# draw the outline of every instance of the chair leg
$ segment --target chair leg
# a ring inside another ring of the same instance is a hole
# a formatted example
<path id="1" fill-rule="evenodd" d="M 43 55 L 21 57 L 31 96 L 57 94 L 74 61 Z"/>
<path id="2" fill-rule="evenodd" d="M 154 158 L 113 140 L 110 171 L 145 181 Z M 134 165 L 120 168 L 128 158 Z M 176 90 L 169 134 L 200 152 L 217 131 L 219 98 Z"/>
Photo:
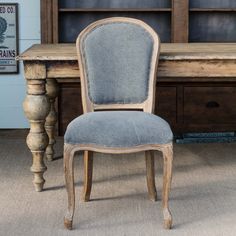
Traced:
<path id="1" fill-rule="evenodd" d="M 84 184 L 83 199 L 81 199 L 85 202 L 89 201 L 90 199 L 91 190 L 92 186 L 92 182 L 93 168 L 93 152 L 89 151 L 84 151 Z"/>
<path id="2" fill-rule="evenodd" d="M 70 147 L 65 144 L 64 151 L 64 168 L 65 180 L 68 197 L 68 209 L 65 217 L 64 218 L 64 225 L 67 229 L 71 230 L 72 228 L 73 219 L 75 206 L 75 197 L 74 178 L 74 169 L 73 162 L 74 156 Z"/>
<path id="3" fill-rule="evenodd" d="M 157 201 L 157 195 L 155 183 L 155 168 L 154 159 L 154 155 L 153 151 L 147 151 L 145 152 L 146 166 L 146 176 L 148 191 L 150 200 L 155 201 Z"/>
<path id="4" fill-rule="evenodd" d="M 170 229 L 172 225 L 172 218 L 171 213 L 169 209 L 169 204 L 168 204 L 170 188 L 171 187 L 172 171 L 173 152 L 173 148 L 172 145 L 168 145 L 170 146 L 165 147 L 162 152 L 163 152 L 164 163 L 163 166 L 163 186 L 162 203 L 164 219 L 164 226 L 166 229 Z"/>

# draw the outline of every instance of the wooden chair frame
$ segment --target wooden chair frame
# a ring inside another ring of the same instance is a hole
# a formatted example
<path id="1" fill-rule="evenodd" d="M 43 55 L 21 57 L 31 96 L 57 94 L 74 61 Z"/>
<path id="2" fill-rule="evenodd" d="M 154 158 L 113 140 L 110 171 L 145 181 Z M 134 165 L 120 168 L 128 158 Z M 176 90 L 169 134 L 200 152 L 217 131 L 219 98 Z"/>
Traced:
<path id="1" fill-rule="evenodd" d="M 77 40 L 76 45 L 77 48 L 81 82 L 82 98 L 84 113 L 91 112 L 98 110 L 126 110 L 139 109 L 153 114 L 155 105 L 155 95 L 157 71 L 158 61 L 160 49 L 160 39 L 153 29 L 145 23 L 136 19 L 121 17 L 113 17 L 94 22 L 81 32 Z M 85 60 L 81 52 L 80 44 L 83 39 L 88 34 L 95 28 L 105 24 L 115 23 L 113 22 L 124 22 L 138 25 L 144 28 L 152 36 L 154 44 L 153 45 L 153 49 L 148 90 L 148 97 L 143 103 L 135 104 L 93 104 L 88 95 L 87 78 L 85 71 Z M 157 197 L 155 183 L 154 156 L 153 151 L 157 150 L 162 152 L 164 161 L 163 168 L 163 184 L 162 203 L 164 218 L 164 227 L 170 230 L 172 223 L 172 218 L 168 204 L 169 194 L 171 183 L 172 171 L 173 149 L 172 143 L 164 144 L 155 144 L 141 145 L 128 148 L 109 148 L 93 145 L 75 145 L 64 143 L 64 166 L 66 186 L 68 197 L 68 209 L 65 217 L 64 218 L 64 224 L 67 229 L 72 229 L 72 225 L 74 213 L 75 205 L 74 169 L 73 162 L 75 153 L 79 151 L 84 151 L 84 186 L 83 201 L 89 201 L 90 197 L 92 182 L 93 160 L 93 152 L 107 153 L 112 154 L 125 154 L 145 151 L 146 163 L 146 176 L 149 196 L 151 200 L 156 201 Z"/>

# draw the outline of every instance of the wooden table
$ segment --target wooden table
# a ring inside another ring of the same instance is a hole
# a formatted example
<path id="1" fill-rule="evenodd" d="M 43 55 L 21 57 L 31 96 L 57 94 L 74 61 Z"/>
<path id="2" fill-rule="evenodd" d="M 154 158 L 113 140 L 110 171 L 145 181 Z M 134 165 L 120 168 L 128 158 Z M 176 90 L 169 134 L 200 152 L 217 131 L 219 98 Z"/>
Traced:
<path id="1" fill-rule="evenodd" d="M 58 81 L 66 82 L 79 80 L 79 70 L 77 60 L 75 45 L 71 44 L 49 44 L 45 45 L 34 45 L 16 59 L 24 61 L 24 65 L 25 77 L 27 81 L 27 94 L 24 103 L 24 111 L 30 123 L 30 132 L 27 138 L 27 144 L 33 155 L 33 163 L 31 170 L 34 174 L 34 179 L 33 181 L 36 191 L 42 191 L 45 182 L 43 175 L 47 168 L 44 162 L 44 154 L 46 149 L 46 155 L 48 160 L 52 160 L 54 155 L 53 146 L 55 142 L 54 134 L 55 126 L 57 119 L 54 103 L 58 93 Z M 236 44 L 195 44 L 162 44 L 158 73 L 158 81 L 173 82 L 173 78 L 179 81 L 190 81 L 194 80 L 201 81 L 223 81 L 226 77 L 228 82 L 235 81 L 236 75 Z"/>

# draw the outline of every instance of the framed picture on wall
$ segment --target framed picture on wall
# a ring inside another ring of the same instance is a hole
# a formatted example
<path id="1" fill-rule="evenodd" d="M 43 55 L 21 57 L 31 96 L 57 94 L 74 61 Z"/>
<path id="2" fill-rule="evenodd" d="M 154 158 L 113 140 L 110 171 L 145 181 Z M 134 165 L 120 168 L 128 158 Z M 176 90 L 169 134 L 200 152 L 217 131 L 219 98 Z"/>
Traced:
<path id="1" fill-rule="evenodd" d="M 0 3 L 0 74 L 18 73 L 19 72 L 19 68 L 18 63 L 15 59 L 18 53 L 18 4 L 16 3 Z"/>

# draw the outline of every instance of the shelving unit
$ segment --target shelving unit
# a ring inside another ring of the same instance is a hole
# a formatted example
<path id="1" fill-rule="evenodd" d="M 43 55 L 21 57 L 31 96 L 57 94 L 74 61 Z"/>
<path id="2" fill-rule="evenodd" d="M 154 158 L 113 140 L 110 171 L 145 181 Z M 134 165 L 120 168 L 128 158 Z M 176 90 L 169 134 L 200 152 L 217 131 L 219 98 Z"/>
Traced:
<path id="1" fill-rule="evenodd" d="M 77 2 L 73 1 L 67 1 L 61 0 L 58 4 L 58 17 L 59 21 L 58 28 L 58 42 L 64 43 L 69 41 L 70 43 L 75 42 L 78 35 L 86 26 L 95 21 L 104 18 L 109 17 L 120 16 L 131 17 L 140 19 L 144 21 L 153 27 L 159 34 L 163 42 L 171 42 L 171 14 L 172 10 L 170 1 L 164 1 L 160 2 L 152 0 L 146 1 L 134 1 L 127 4 L 127 1 L 106 1 L 102 0 L 98 1 L 81 1 Z M 140 5 L 138 7 L 134 4 L 135 2 Z M 78 25 L 77 22 L 81 22 Z"/>
<path id="2" fill-rule="evenodd" d="M 236 0 L 125 0 L 41 0 L 42 18 L 42 43 L 74 43 L 80 31 L 84 29 L 87 25 L 99 19 L 115 16 L 122 16 L 138 18 L 144 21 L 154 28 L 158 33 L 162 42 L 181 43 L 196 43 L 217 42 L 221 43 L 236 42 Z M 231 131 L 236 126 L 233 109 L 227 110 L 228 114 L 228 119 L 223 119 L 219 109 L 214 110 L 216 114 L 213 121 L 207 118 L 205 119 L 199 116 L 194 107 L 198 107 L 202 99 L 217 101 L 224 107 L 222 100 L 225 97 L 230 100 L 234 100 L 236 96 L 236 77 L 235 82 L 231 79 L 223 78 L 220 84 L 215 80 L 204 82 L 198 78 L 190 78 L 184 82 L 179 78 L 168 78 L 167 83 L 163 78 L 162 82 L 157 81 L 157 95 L 156 110 L 157 114 L 169 121 L 172 127 L 175 132 L 188 132 Z M 59 133 L 63 134 L 66 126 L 73 118 L 82 113 L 79 83 L 60 83 L 59 108 Z M 78 105 L 70 102 L 78 100 Z"/>

